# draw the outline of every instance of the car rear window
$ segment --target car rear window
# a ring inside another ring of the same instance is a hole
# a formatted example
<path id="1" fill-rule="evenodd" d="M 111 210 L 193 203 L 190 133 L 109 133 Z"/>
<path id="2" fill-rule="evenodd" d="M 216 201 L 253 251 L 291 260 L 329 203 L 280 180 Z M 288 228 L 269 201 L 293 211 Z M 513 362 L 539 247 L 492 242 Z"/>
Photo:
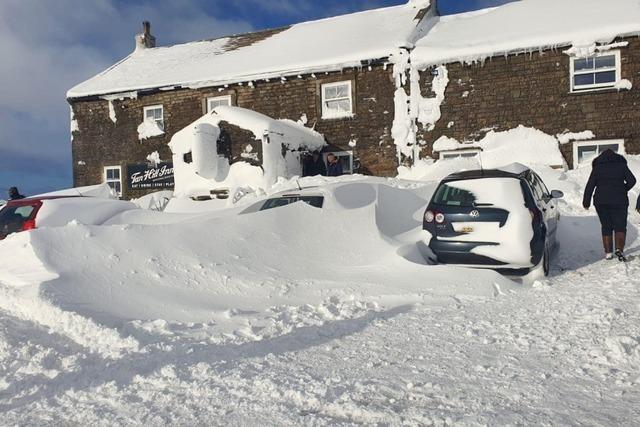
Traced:
<path id="1" fill-rule="evenodd" d="M 24 222 L 31 216 L 35 208 L 33 206 L 25 205 L 23 206 L 6 206 L 0 210 L 0 237 L 3 238 L 12 233 L 22 231 Z"/>
<path id="2" fill-rule="evenodd" d="M 519 180 L 514 178 L 483 178 L 467 180 L 452 181 L 441 184 L 434 196 L 433 203 L 438 205 L 449 206 L 464 207 L 499 206 L 504 207 L 515 203 L 520 204 L 524 203 L 522 191 Z"/>
<path id="3" fill-rule="evenodd" d="M 267 200 L 262 207 L 261 211 L 275 208 L 284 206 L 301 201 L 313 207 L 318 208 L 322 208 L 324 199 L 324 197 L 320 196 L 287 196 L 283 197 L 280 197 Z"/>

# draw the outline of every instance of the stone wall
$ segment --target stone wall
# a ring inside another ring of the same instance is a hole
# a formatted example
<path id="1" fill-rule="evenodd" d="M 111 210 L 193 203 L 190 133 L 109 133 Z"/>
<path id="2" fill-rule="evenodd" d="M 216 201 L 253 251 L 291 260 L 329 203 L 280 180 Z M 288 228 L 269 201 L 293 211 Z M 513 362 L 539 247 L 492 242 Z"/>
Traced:
<path id="1" fill-rule="evenodd" d="M 139 93 L 137 98 L 113 101 L 117 120 L 114 124 L 110 119 L 108 101 L 99 98 L 78 100 L 70 100 L 79 131 L 73 133 L 72 149 L 73 159 L 74 185 L 78 186 L 102 183 L 103 166 L 123 165 L 123 174 L 127 164 L 144 162 L 147 156 L 157 150 L 163 160 L 170 160 L 171 152 L 167 145 L 173 135 L 203 115 L 206 110 L 206 98 L 231 94 L 233 104 L 260 112 L 274 118 L 284 118 L 297 120 L 306 113 L 309 126 L 324 134 L 330 146 L 328 151 L 353 151 L 356 164 L 360 164 L 360 173 L 384 176 L 394 176 L 397 168 L 396 151 L 390 134 L 394 113 L 393 97 L 395 88 L 391 68 L 378 65 L 370 68 L 301 76 L 284 81 L 254 82 L 252 87 L 246 84 L 198 89 L 181 89 L 151 93 Z M 329 120 L 321 120 L 321 84 L 346 80 L 352 80 L 355 117 Z M 137 128 L 143 119 L 143 106 L 164 105 L 165 135 L 139 141 Z M 260 153 L 260 149 L 246 132 L 230 128 L 231 146 L 220 149 L 234 161 L 245 160 L 240 156 L 247 144 L 253 144 L 255 153 Z M 145 193 L 127 190 L 125 182 L 124 198 L 138 197 Z M 356 140 L 354 148 L 349 145 L 351 140 Z"/>
<path id="2" fill-rule="evenodd" d="M 486 134 L 487 129 L 506 130 L 522 125 L 536 128 L 553 135 L 567 131 L 578 132 L 585 130 L 593 131 L 597 139 L 624 139 L 626 151 L 640 155 L 640 38 L 628 38 L 629 46 L 621 48 L 622 78 L 630 80 L 634 86 L 631 91 L 610 89 L 596 92 L 570 93 L 570 57 L 560 50 L 489 59 L 482 64 L 471 65 L 451 64 L 447 65 L 450 80 L 441 109 L 442 116 L 432 132 L 421 131 L 420 136 L 426 143 L 422 155 L 432 155 L 432 143 L 444 135 L 463 141 L 478 140 Z M 428 69 L 420 76 L 424 96 L 434 96 L 430 92 L 432 76 Z M 569 166 L 573 164 L 573 143 L 560 147 Z"/>

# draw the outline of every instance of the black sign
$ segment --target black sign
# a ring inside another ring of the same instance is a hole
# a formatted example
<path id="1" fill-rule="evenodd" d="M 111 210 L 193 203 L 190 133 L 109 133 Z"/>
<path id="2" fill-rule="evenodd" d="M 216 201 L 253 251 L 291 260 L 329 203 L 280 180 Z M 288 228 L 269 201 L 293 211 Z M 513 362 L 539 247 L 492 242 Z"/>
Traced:
<path id="1" fill-rule="evenodd" d="M 174 186 L 174 179 L 173 164 L 169 162 L 155 165 L 144 163 L 131 165 L 127 165 L 128 188 L 132 190 L 151 189 L 172 189 Z"/>

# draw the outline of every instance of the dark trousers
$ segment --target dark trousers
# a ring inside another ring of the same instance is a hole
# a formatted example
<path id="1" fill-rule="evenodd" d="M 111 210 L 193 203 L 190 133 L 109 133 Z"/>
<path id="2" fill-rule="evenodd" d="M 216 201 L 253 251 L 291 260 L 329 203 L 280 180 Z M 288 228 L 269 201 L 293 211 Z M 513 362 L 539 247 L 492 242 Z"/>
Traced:
<path id="1" fill-rule="evenodd" d="M 628 206 L 614 205 L 597 205 L 596 210 L 601 223 L 603 236 L 610 236 L 614 232 L 626 232 L 627 226 Z"/>

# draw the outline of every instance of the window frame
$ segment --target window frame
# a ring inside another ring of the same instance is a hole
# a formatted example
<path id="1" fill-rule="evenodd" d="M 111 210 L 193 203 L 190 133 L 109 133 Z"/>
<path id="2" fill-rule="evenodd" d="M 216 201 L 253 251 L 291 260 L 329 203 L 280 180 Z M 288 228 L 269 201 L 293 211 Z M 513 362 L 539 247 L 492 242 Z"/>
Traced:
<path id="1" fill-rule="evenodd" d="M 474 153 L 475 155 L 473 158 L 479 158 L 481 150 L 477 148 L 465 148 L 467 149 L 455 150 L 443 150 L 438 152 L 439 158 L 438 160 L 451 160 L 457 158 L 462 158 L 462 154 Z M 446 156 L 450 156 L 452 155 L 456 155 L 456 157 L 444 157 Z M 467 158 L 471 158 L 473 157 L 465 157 Z"/>
<path id="2" fill-rule="evenodd" d="M 210 101 L 216 101 L 223 100 L 223 99 L 228 101 L 228 106 L 232 106 L 233 102 L 232 95 L 228 94 L 229 95 L 217 96 L 207 97 L 205 101 L 206 111 L 207 114 L 211 113 L 212 109 L 213 110 L 210 106 Z"/>
<path id="3" fill-rule="evenodd" d="M 598 155 L 600 154 L 599 149 L 600 146 L 617 144 L 619 148 L 617 152 L 618 154 L 625 155 L 626 154 L 625 143 L 624 139 L 605 139 L 601 140 L 575 141 L 573 144 L 573 169 L 577 169 L 586 165 L 590 165 L 592 161 L 583 162 L 579 162 L 579 148 L 587 146 L 594 146 L 598 147 Z"/>
<path id="4" fill-rule="evenodd" d="M 164 110 L 164 108 L 162 104 L 158 104 L 156 105 L 152 105 L 143 107 L 143 121 L 147 121 L 147 111 L 156 110 L 160 109 L 161 113 L 161 117 L 162 118 L 158 119 L 154 117 L 154 120 L 158 126 L 162 131 L 165 131 Z"/>
<path id="5" fill-rule="evenodd" d="M 342 81 L 320 84 L 321 96 L 321 118 L 324 120 L 351 118 L 355 116 L 354 107 L 353 84 L 351 79 Z M 344 112 L 343 114 L 335 113 L 328 114 L 329 112 L 325 104 L 328 101 L 338 101 L 348 99 L 350 107 L 348 112 Z M 326 89 L 343 85 L 347 85 L 348 91 L 348 97 L 330 98 L 332 99 L 327 100 L 325 92 Z"/>
<path id="6" fill-rule="evenodd" d="M 349 170 L 345 170 L 343 167 L 343 175 L 354 175 L 354 155 L 353 151 L 331 151 L 329 152 L 323 153 L 323 161 L 328 169 L 328 163 L 327 158 L 329 154 L 332 154 L 339 158 L 349 156 Z"/>
<path id="7" fill-rule="evenodd" d="M 612 89 L 622 80 L 621 61 L 621 54 L 620 50 L 609 50 L 611 51 L 599 52 L 586 57 L 570 57 L 570 93 L 581 93 L 585 92 Z M 615 56 L 615 66 L 601 69 L 585 70 L 575 71 L 575 62 L 579 60 L 592 59 L 605 56 Z M 575 76 L 580 75 L 596 74 L 614 71 L 616 76 L 614 83 L 597 83 L 589 85 L 575 85 Z"/>
<path id="8" fill-rule="evenodd" d="M 123 191 L 123 184 L 122 165 L 114 165 L 112 166 L 103 166 L 103 183 L 108 184 L 111 189 L 119 196 L 117 197 L 122 197 Z M 119 174 L 118 173 L 119 178 L 118 180 L 114 179 L 109 179 L 107 173 L 110 170 L 118 170 Z M 109 184 L 115 182 L 119 183 L 120 188 L 119 192 Z"/>

